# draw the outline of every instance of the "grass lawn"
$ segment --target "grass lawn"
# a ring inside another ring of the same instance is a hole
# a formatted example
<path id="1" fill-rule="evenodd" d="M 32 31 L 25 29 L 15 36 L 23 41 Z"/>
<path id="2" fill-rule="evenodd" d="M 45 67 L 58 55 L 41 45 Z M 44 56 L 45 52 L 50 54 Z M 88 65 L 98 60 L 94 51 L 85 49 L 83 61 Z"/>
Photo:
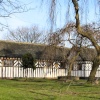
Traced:
<path id="1" fill-rule="evenodd" d="M 4 80 L 0 79 L 0 100 L 100 100 L 100 85 L 96 85 L 86 84 L 85 81 L 81 80 L 76 82 L 64 82 L 56 80 L 39 79 L 28 79 L 25 83 L 24 79 L 8 80 Z"/>

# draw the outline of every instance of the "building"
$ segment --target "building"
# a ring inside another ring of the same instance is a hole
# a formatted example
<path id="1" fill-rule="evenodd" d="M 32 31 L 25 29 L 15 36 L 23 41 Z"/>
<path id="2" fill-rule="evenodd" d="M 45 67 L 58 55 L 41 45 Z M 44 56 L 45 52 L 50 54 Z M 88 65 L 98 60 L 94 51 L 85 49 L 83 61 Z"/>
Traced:
<path id="1" fill-rule="evenodd" d="M 38 77 L 45 78 L 43 77 L 50 78 L 57 78 L 59 76 L 66 76 L 68 71 L 68 64 L 66 59 L 69 54 L 70 50 L 69 48 L 65 48 L 48 45 L 39 44 L 25 43 L 16 42 L 4 41 L 0 41 L 0 77 L 3 78 L 10 78 L 21 77 L 25 77 L 25 68 L 24 70 L 21 66 L 21 57 L 26 53 L 31 53 L 36 59 L 37 60 L 36 65 L 36 70 L 33 71 L 31 68 L 28 68 L 28 77 Z M 92 61 L 96 54 L 94 50 L 95 49 L 88 49 L 83 48 L 81 52 L 81 53 L 77 59 L 77 60 L 74 64 L 72 72 L 72 76 L 87 77 L 89 76 L 92 66 Z M 99 68 L 97 72 L 96 77 L 100 77 L 100 75 Z M 72 54 L 71 57 L 73 56 Z"/>

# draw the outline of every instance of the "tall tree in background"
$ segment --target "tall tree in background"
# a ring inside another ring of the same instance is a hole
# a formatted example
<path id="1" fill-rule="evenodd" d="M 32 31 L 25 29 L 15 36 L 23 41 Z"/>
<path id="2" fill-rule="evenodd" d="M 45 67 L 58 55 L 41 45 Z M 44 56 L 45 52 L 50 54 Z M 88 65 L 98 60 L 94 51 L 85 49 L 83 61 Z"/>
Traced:
<path id="1" fill-rule="evenodd" d="M 10 40 L 20 42 L 27 42 L 34 43 L 38 43 L 42 42 L 42 32 L 39 31 L 38 27 L 34 26 L 29 28 L 28 27 L 16 28 L 18 29 L 9 31 L 9 33 L 7 37 L 7 40 Z"/>

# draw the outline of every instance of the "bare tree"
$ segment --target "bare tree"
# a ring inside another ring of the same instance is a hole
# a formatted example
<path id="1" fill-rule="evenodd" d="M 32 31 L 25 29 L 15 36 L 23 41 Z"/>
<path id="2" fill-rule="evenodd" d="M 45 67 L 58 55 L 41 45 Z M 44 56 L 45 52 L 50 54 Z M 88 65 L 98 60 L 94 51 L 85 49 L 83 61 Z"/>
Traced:
<path id="1" fill-rule="evenodd" d="M 83 13 L 85 16 L 85 18 L 83 20 L 87 22 L 87 18 L 88 14 L 87 14 L 89 10 L 88 11 L 89 6 L 87 5 L 91 2 L 88 0 L 68 0 L 67 2 L 66 0 L 65 6 L 66 4 L 66 8 L 67 10 L 69 5 L 71 9 L 71 11 L 74 11 L 75 9 L 75 18 L 76 22 L 75 23 L 75 27 L 74 27 L 76 30 L 76 34 L 78 34 L 83 37 L 84 37 L 84 41 L 86 39 L 90 40 L 88 41 L 91 42 L 92 47 L 93 46 L 97 53 L 97 55 L 94 60 L 93 63 L 92 70 L 89 77 L 88 81 L 91 82 L 93 82 L 95 78 L 96 72 L 100 64 L 100 42 L 99 44 L 100 38 L 98 38 L 100 33 L 99 31 L 97 32 L 93 30 L 89 29 L 91 27 L 88 27 L 88 31 L 85 27 L 85 30 L 81 23 L 82 21 Z M 55 19 L 57 15 L 56 15 L 58 4 L 60 5 L 60 1 L 58 0 L 51 0 L 49 4 L 50 6 L 50 13 L 51 27 L 52 25 L 51 29 L 53 29 L 53 25 L 55 24 L 56 19 Z M 97 6 L 99 7 L 100 5 L 99 0 L 92 0 L 94 3 L 97 2 L 99 3 L 94 6 Z M 63 33 L 66 32 L 66 28 L 64 29 L 63 29 L 62 33 L 63 31 Z M 95 13 L 93 14 L 97 15 L 97 11 L 95 10 L 94 9 Z M 69 11 L 69 15 L 73 14 L 72 13 L 71 14 L 69 9 L 68 13 Z M 81 6 L 79 5 L 80 3 L 81 5 Z M 97 28 L 99 26 L 98 24 Z M 70 15 L 69 17 L 71 18 Z M 68 7 L 67 5 L 68 3 Z M 80 10 L 80 14 L 79 12 Z M 67 23 L 66 24 L 67 26 Z"/>
<path id="2" fill-rule="evenodd" d="M 0 0 L 0 18 L 5 20 L 5 18 L 7 18 L 11 16 L 12 14 L 16 13 L 20 13 L 25 12 L 29 10 L 27 7 L 27 4 L 23 4 L 21 1 L 17 0 Z M 3 23 L 1 19 L 0 26 L 1 24 L 1 30 L 3 26 L 4 27 L 7 28 L 8 27 L 4 22 Z"/>
<path id="3" fill-rule="evenodd" d="M 85 37 L 89 39 L 94 47 L 95 47 L 97 54 L 97 55 L 94 60 L 93 62 L 92 71 L 91 72 L 88 80 L 89 82 L 94 81 L 96 72 L 100 64 L 100 46 L 96 41 L 93 35 L 92 36 L 93 32 L 87 31 L 86 31 L 81 27 L 80 23 L 79 12 L 79 8 L 78 1 L 76 0 L 72 0 L 75 10 L 75 13 L 76 17 L 75 15 L 76 23 L 76 29 L 78 33 L 79 34 L 80 34 Z"/>
<path id="4" fill-rule="evenodd" d="M 8 41 L 9 40 L 20 42 L 27 42 L 34 43 L 38 43 L 42 42 L 42 32 L 39 31 L 38 27 L 34 26 L 29 28 L 28 27 L 16 28 L 18 29 L 9 31 L 9 33 L 7 37 Z"/>
<path id="5" fill-rule="evenodd" d="M 60 29 L 55 32 L 51 34 L 50 35 L 48 41 L 50 42 L 47 42 L 51 45 L 56 46 L 61 46 L 61 43 L 66 41 L 70 41 L 69 42 L 72 46 L 72 47 L 69 52 L 69 54 L 65 57 L 64 62 L 68 61 L 67 62 L 68 66 L 69 64 L 68 73 L 68 78 L 71 78 L 71 71 L 74 64 L 74 63 L 80 55 L 81 53 L 82 50 L 83 52 L 83 48 L 89 49 L 88 48 L 94 45 L 91 44 L 91 41 L 86 37 L 84 37 L 80 34 L 78 34 L 75 28 L 75 24 L 71 23 L 68 25 L 68 23 L 66 27 L 65 25 L 65 28 Z M 98 34 L 99 32 L 98 30 L 94 28 L 92 24 L 88 25 L 83 25 L 82 28 L 84 31 L 89 32 L 92 34 L 95 39 L 95 42 L 96 40 L 98 44 L 99 42 L 99 38 Z M 66 33 L 67 33 L 67 37 L 65 38 Z"/>
<path id="6" fill-rule="evenodd" d="M 64 41 L 65 42 L 63 37 L 65 36 L 63 36 L 58 32 L 60 31 L 55 31 L 57 32 L 51 33 L 49 35 L 48 40 L 48 44 L 51 45 L 60 46 L 64 46 L 65 45 Z"/>

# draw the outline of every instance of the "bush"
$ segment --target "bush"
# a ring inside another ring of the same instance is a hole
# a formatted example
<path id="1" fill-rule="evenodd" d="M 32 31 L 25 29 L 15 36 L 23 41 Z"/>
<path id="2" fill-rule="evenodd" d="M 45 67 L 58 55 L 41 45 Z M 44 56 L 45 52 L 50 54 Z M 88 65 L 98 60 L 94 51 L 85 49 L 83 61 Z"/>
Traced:
<path id="1" fill-rule="evenodd" d="M 33 58 L 32 54 L 28 53 L 27 53 L 23 55 L 22 58 L 22 66 L 25 70 L 25 76 L 27 81 L 28 72 L 28 68 L 32 68 L 33 70 L 34 71 L 36 67 L 35 64 L 35 58 Z"/>
<path id="2" fill-rule="evenodd" d="M 33 68 L 33 70 L 36 68 L 35 63 L 35 58 L 33 58 L 32 54 L 28 53 L 27 53 L 23 55 L 22 58 L 22 66 L 24 69 L 29 68 Z"/>

